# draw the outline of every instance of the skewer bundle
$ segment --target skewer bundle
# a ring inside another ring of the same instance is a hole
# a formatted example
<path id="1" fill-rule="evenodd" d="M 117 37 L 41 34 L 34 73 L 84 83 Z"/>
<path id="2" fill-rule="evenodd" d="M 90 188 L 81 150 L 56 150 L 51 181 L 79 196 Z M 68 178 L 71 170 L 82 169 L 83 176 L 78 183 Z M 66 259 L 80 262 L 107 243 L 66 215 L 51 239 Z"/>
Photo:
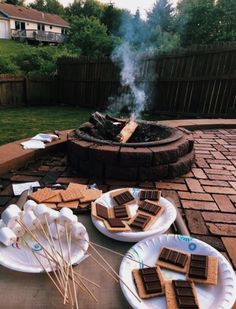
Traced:
<path id="1" fill-rule="evenodd" d="M 2 213 L 2 222 L 0 226 L 0 241 L 6 246 L 10 246 L 16 242 L 18 237 L 22 237 L 25 244 L 32 253 L 40 266 L 44 270 L 63 299 L 64 304 L 69 303 L 73 307 L 78 308 L 77 285 L 84 291 L 87 291 L 92 298 L 97 302 L 96 298 L 89 288 L 85 285 L 85 280 L 99 288 L 97 284 L 83 277 L 73 269 L 71 251 L 72 241 L 76 241 L 76 245 L 86 254 L 88 244 L 96 255 L 96 259 L 91 253 L 89 256 L 98 265 L 113 279 L 117 282 L 121 281 L 140 302 L 140 300 L 136 293 L 130 289 L 128 285 L 121 279 L 119 275 L 95 247 L 96 246 L 117 254 L 122 255 L 105 247 L 98 245 L 87 240 L 85 236 L 87 232 L 83 224 L 81 224 L 71 210 L 67 208 L 62 208 L 60 212 L 49 208 L 43 204 L 38 204 L 29 199 L 24 205 L 23 211 L 16 205 L 10 205 Z M 42 249 L 41 251 L 33 251 L 26 236 L 30 236 Z M 42 242 L 42 235 L 44 240 Z M 47 264 L 45 267 L 45 260 Z M 101 261 L 100 263 L 98 257 Z"/>
<path id="2" fill-rule="evenodd" d="M 87 247 L 84 241 L 87 233 L 86 229 L 78 220 L 78 219 L 69 208 L 62 208 L 60 212 L 49 208 L 43 204 L 38 204 L 33 201 L 29 200 L 24 204 L 23 212 L 17 205 L 13 204 L 7 207 L 2 214 L 2 220 L 0 228 L 0 242 L 6 246 L 10 246 L 16 243 L 18 238 L 21 237 L 26 246 L 33 254 L 39 265 L 46 273 L 56 288 L 63 298 L 64 304 L 69 303 L 78 308 L 77 292 L 76 285 L 82 286 L 83 281 L 76 272 L 77 280 L 75 278 L 75 272 L 72 266 L 72 254 L 71 249 L 72 245 L 72 241 L 78 243 L 80 249 L 86 252 Z M 31 248 L 29 241 L 29 237 L 35 241 L 40 246 L 42 250 L 36 251 Z M 53 275 L 49 272 L 53 272 Z"/>

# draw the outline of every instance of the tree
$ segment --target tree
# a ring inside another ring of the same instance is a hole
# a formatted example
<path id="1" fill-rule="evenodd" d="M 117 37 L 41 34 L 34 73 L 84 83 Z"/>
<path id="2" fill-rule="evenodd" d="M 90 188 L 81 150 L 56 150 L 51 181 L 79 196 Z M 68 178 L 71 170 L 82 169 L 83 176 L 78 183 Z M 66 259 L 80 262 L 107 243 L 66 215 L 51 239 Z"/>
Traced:
<path id="1" fill-rule="evenodd" d="M 82 16 L 80 17 L 74 16 L 71 21 L 71 27 L 69 33 L 68 43 L 71 45 L 72 49 L 76 50 L 80 49 L 82 55 L 90 56 L 109 55 L 113 47 L 114 42 L 112 37 L 107 34 L 107 30 L 106 26 L 101 23 L 97 18 L 93 17 L 88 17 Z"/>
<path id="2" fill-rule="evenodd" d="M 98 1 L 94 0 L 77 0 L 79 1 L 75 1 L 66 8 L 66 15 L 69 17 L 76 16 L 80 16 L 95 17 L 100 20 L 101 20 L 103 15 L 103 11 L 104 5 Z"/>
<path id="3" fill-rule="evenodd" d="M 218 0 L 216 4 L 216 8 L 218 9 L 219 23 L 218 31 L 216 35 L 217 42 L 218 41 L 235 41 L 236 39 L 236 16 L 235 12 L 236 8 L 236 1 L 234 0 Z"/>
<path id="4" fill-rule="evenodd" d="M 186 0 L 182 3 L 182 7 L 183 12 L 179 12 L 181 20 L 181 15 L 184 16 L 185 23 L 182 27 L 181 36 L 182 46 L 188 46 L 194 44 L 209 44 L 214 42 L 216 34 L 218 31 L 218 27 L 219 25 L 218 20 L 219 16 L 219 12 L 214 3 L 214 0 L 197 0 L 191 4 L 186 4 Z"/>
<path id="5" fill-rule="evenodd" d="M 148 36 L 147 41 L 148 51 L 153 52 L 164 51 L 173 49 L 179 47 L 179 35 L 176 31 L 175 26 L 175 19 L 174 10 L 172 6 L 168 0 L 159 0 L 155 2 L 155 3 L 152 9 L 147 14 L 147 27 L 148 31 L 147 32 Z"/>
<path id="6" fill-rule="evenodd" d="M 34 3 L 30 3 L 29 6 L 32 8 L 40 11 L 49 13 L 63 16 L 64 12 L 64 7 L 60 3 L 58 0 L 35 0 L 35 2 Z"/>
<path id="7" fill-rule="evenodd" d="M 7 0 L 4 2 L 9 4 L 23 6 L 24 4 L 24 0 Z"/>
<path id="8" fill-rule="evenodd" d="M 117 8 L 111 3 L 109 4 L 104 6 L 103 15 L 101 20 L 104 25 L 106 25 L 107 29 L 108 29 L 108 33 L 115 35 L 118 35 L 119 30 L 121 25 L 124 12 L 124 10 Z"/>
<path id="9" fill-rule="evenodd" d="M 174 10 L 172 6 L 169 2 L 168 0 L 159 0 L 155 2 L 153 7 L 152 10 L 147 13 L 147 20 L 150 27 L 153 28 L 157 26 L 159 26 L 163 32 L 164 31 L 169 32 L 173 30 L 173 16 Z"/>

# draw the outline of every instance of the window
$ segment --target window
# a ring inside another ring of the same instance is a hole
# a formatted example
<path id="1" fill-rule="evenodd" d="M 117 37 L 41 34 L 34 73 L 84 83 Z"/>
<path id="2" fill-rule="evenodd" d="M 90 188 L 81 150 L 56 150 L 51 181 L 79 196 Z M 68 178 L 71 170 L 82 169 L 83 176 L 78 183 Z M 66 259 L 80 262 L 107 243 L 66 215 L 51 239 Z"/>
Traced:
<path id="1" fill-rule="evenodd" d="M 45 25 L 43 24 L 39 24 L 37 25 L 38 31 L 45 31 Z"/>
<path id="2" fill-rule="evenodd" d="M 61 34 L 66 35 L 67 33 L 67 29 L 63 28 L 61 28 Z"/>
<path id="3" fill-rule="evenodd" d="M 51 29 L 54 27 L 50 26 L 50 30 Z"/>
<path id="4" fill-rule="evenodd" d="M 15 21 L 15 29 L 18 30 L 25 30 L 25 22 Z"/>
<path id="5" fill-rule="evenodd" d="M 18 30 L 20 29 L 20 22 L 19 21 L 15 21 L 15 29 Z"/>

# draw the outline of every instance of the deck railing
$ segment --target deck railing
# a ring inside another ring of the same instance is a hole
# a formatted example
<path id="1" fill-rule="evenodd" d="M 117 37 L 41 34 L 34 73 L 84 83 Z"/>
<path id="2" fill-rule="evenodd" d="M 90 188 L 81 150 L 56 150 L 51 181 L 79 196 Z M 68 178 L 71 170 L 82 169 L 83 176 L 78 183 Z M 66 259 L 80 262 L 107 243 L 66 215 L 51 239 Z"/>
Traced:
<path id="1" fill-rule="evenodd" d="M 58 33 L 47 31 L 42 31 L 30 29 L 26 29 L 28 30 L 12 30 L 12 32 L 11 34 L 13 39 L 29 40 L 33 41 L 55 43 L 63 43 L 65 39 L 65 35 Z"/>

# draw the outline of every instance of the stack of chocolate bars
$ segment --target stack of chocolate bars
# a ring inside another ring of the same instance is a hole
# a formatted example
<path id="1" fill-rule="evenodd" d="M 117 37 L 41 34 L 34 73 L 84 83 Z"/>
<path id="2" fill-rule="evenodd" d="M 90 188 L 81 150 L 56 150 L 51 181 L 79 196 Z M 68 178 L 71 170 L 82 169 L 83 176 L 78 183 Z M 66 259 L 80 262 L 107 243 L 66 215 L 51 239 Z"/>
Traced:
<path id="1" fill-rule="evenodd" d="M 210 285 L 216 285 L 218 281 L 218 258 L 215 256 L 211 256 L 191 254 L 163 247 L 161 250 L 156 262 L 155 267 L 150 267 L 139 269 L 133 269 L 132 273 L 137 290 L 140 298 L 145 299 L 166 295 L 167 309 L 180 309 L 184 308 L 189 309 L 199 309 L 199 303 L 195 284 Z M 176 272 L 180 272 L 186 275 L 185 280 L 172 280 L 165 281 L 160 268 L 165 268 Z"/>
<path id="2" fill-rule="evenodd" d="M 92 203 L 92 215 L 99 220 L 103 221 L 104 224 L 108 231 L 114 233 L 118 232 L 137 231 L 144 231 L 148 229 L 164 211 L 164 207 L 159 204 L 161 193 L 159 190 L 141 190 L 139 193 L 139 197 L 137 202 L 134 197 L 131 193 L 129 189 L 122 189 L 110 193 L 110 196 L 113 201 L 115 206 L 107 208 L 106 206 L 99 203 Z M 131 215 L 132 211 L 129 210 L 136 205 L 138 205 L 138 209 L 134 216 Z"/>

